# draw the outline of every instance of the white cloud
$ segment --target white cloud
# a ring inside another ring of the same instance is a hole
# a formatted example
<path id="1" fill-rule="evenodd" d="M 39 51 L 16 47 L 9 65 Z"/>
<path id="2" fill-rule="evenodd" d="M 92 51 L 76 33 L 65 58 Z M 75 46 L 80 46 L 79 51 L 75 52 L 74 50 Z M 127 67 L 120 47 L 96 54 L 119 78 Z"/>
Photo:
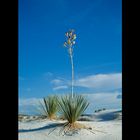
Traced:
<path id="1" fill-rule="evenodd" d="M 122 108 L 122 100 L 117 98 L 116 97 L 122 93 L 118 92 L 110 92 L 108 93 L 103 93 L 89 94 L 85 94 L 85 96 L 88 100 L 90 103 L 89 108 L 88 106 L 87 112 L 92 112 L 96 110 L 97 109 L 102 108 L 111 109 Z"/>
<path id="2" fill-rule="evenodd" d="M 63 81 L 59 79 L 55 79 L 50 82 L 55 85 L 59 85 L 63 83 Z"/>
<path id="3" fill-rule="evenodd" d="M 19 106 L 35 106 L 40 103 L 38 102 L 42 100 L 41 98 L 28 98 L 26 99 L 19 99 Z"/>
<path id="4" fill-rule="evenodd" d="M 53 80 L 52 79 L 51 84 L 53 84 L 53 90 L 58 90 L 67 89 L 68 87 L 68 81 L 64 80 L 66 79 L 60 78 L 58 78 Z"/>
<path id="5" fill-rule="evenodd" d="M 39 113 L 38 109 L 40 105 L 40 102 L 42 102 L 42 99 L 40 98 L 28 98 L 26 99 L 19 99 L 19 103 L 18 112 L 22 114 L 30 114 L 28 115 L 38 114 Z"/>
<path id="6" fill-rule="evenodd" d="M 120 73 L 115 73 L 113 74 L 100 74 L 87 76 L 76 80 L 75 82 L 75 86 L 90 88 L 97 89 L 112 90 L 118 89 L 122 87 L 122 74 Z"/>
<path id="7" fill-rule="evenodd" d="M 88 100 L 90 103 L 89 107 L 87 108 L 86 113 L 92 113 L 97 109 L 101 108 L 112 109 L 118 109 L 120 108 L 121 110 L 122 104 L 122 99 L 115 98 L 119 95 L 121 95 L 121 92 L 110 92 L 106 93 L 102 92 L 102 93 L 85 94 L 83 94 Z M 42 102 L 42 98 L 29 98 L 27 99 L 19 99 L 19 112 L 21 113 L 30 114 L 34 114 L 38 113 L 37 110 L 37 109 L 39 106 L 39 102 Z M 65 95 L 63 94 L 58 94 L 58 96 Z"/>
<path id="8" fill-rule="evenodd" d="M 63 86 L 57 86 L 52 89 L 54 90 L 67 89 L 69 87 L 65 85 Z"/>
<path id="9" fill-rule="evenodd" d="M 97 91 L 101 92 L 102 91 L 106 91 L 117 90 L 122 88 L 122 74 L 120 73 L 112 73 L 110 74 L 99 74 L 86 76 L 78 79 L 75 79 L 74 84 L 75 87 L 84 87 L 88 89 L 91 89 L 97 92 Z M 69 80 L 67 80 L 62 78 L 58 78 L 53 80 L 52 79 L 51 84 L 53 84 L 53 90 L 61 89 L 65 89 L 69 87 L 71 85 L 71 81 Z"/>

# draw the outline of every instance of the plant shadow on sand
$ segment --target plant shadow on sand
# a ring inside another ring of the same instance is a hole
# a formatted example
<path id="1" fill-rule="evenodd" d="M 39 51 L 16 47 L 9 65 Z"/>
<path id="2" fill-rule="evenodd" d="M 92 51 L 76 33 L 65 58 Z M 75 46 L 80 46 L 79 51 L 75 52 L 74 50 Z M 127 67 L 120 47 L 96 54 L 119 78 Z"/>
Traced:
<path id="1" fill-rule="evenodd" d="M 49 130 L 48 135 L 52 133 L 52 132 L 58 128 L 61 128 L 59 132 L 60 135 L 61 133 L 64 129 L 65 127 L 64 128 L 65 124 L 68 124 L 66 123 L 60 123 L 62 124 L 58 123 L 53 123 L 55 124 L 50 124 L 42 127 L 31 129 L 21 129 L 17 132 L 22 133 L 33 132 L 40 131 L 48 129 L 50 129 L 50 132 Z M 71 131 L 67 132 L 69 131 L 65 132 L 64 131 L 64 135 L 66 135 L 70 136 L 74 134 L 78 133 L 78 130 L 75 130 Z"/>
<path id="2" fill-rule="evenodd" d="M 71 136 L 75 134 L 78 134 L 78 130 L 79 130 L 81 129 L 76 129 L 65 131 L 65 127 L 67 123 L 60 123 L 62 124 L 58 123 L 54 123 L 54 124 L 47 125 L 42 127 L 31 129 L 21 129 L 17 132 L 22 133 L 33 132 L 40 131 L 48 129 L 50 129 L 49 133 L 48 131 L 48 135 L 49 135 L 55 130 L 59 128 L 60 128 L 59 135 L 61 135 L 61 133 L 64 137 L 64 135 Z M 94 132 L 88 129 L 86 130 L 89 130 L 91 133 L 96 134 Z M 63 131 L 63 134 L 62 133 Z"/>
<path id="3" fill-rule="evenodd" d="M 26 132 L 30 132 L 39 131 L 47 129 L 53 129 L 54 128 L 63 126 L 65 124 L 55 123 L 53 124 L 47 125 L 42 127 L 31 129 L 21 129 L 17 132 L 23 133 Z"/>

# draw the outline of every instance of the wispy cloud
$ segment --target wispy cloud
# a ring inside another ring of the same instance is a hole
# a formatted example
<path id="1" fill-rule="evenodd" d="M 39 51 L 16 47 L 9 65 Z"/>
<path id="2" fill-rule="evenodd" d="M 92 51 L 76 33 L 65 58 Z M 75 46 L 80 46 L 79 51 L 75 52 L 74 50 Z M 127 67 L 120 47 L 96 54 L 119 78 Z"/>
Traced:
<path id="1" fill-rule="evenodd" d="M 55 79 L 50 82 L 54 85 L 59 85 L 63 84 L 63 81 L 59 79 Z"/>
<path id="2" fill-rule="evenodd" d="M 53 88 L 53 90 L 57 90 L 66 89 L 69 87 L 65 85 L 63 86 L 57 86 Z"/>
<path id="3" fill-rule="evenodd" d="M 92 112 L 90 111 L 95 110 L 101 108 L 105 108 L 110 109 L 113 108 L 111 109 L 120 108 L 122 107 L 122 100 L 120 99 L 115 98 L 119 95 L 121 95 L 121 93 L 119 92 L 111 92 L 105 93 L 101 92 L 103 93 L 86 94 L 84 94 L 86 98 L 87 98 L 90 103 L 89 107 L 87 111 L 88 112 Z"/>
<path id="4" fill-rule="evenodd" d="M 46 72 L 42 74 L 41 77 L 45 80 L 49 81 L 53 78 L 54 74 L 51 72 Z"/>
<path id="5" fill-rule="evenodd" d="M 19 91 L 21 91 L 25 93 L 32 91 L 33 90 L 29 87 L 25 88 L 26 87 L 22 88 L 19 88 Z"/>
<path id="6" fill-rule="evenodd" d="M 42 75 L 45 77 L 49 77 L 53 76 L 53 73 L 49 72 L 46 72 Z"/>
<path id="7" fill-rule="evenodd" d="M 118 89 L 122 87 L 122 74 L 120 73 L 116 73 L 112 74 L 100 74 L 87 76 L 76 80 L 75 82 L 75 86 L 90 88 L 99 89 L 110 90 L 114 90 Z"/>
<path id="8" fill-rule="evenodd" d="M 35 106 L 39 104 L 39 101 L 43 101 L 42 100 L 41 98 L 28 98 L 26 99 L 19 99 L 19 106 Z"/>
<path id="9" fill-rule="evenodd" d="M 40 102 L 42 102 L 42 99 L 40 98 L 28 98 L 26 99 L 19 99 L 19 105 L 18 109 L 19 113 L 28 114 L 30 115 L 31 113 L 31 115 L 40 113 L 38 111 L 39 105 L 40 107 Z"/>
<path id="10" fill-rule="evenodd" d="M 57 78 L 53 80 L 52 79 L 51 84 L 53 85 L 53 89 L 54 91 L 57 90 L 61 90 L 66 89 L 70 86 L 68 86 L 68 81 L 64 80 L 66 79 L 61 78 Z"/>
<path id="11" fill-rule="evenodd" d="M 101 92 L 99 91 L 106 91 L 117 90 L 122 88 L 122 74 L 120 73 L 112 73 L 110 74 L 100 74 L 85 76 L 81 78 L 76 79 L 74 83 L 75 83 L 74 86 L 77 87 L 82 87 L 93 90 Z M 70 80 L 62 79 L 55 79 L 50 82 L 53 84 L 53 89 L 57 90 L 58 89 L 65 89 L 69 87 L 71 83 Z"/>

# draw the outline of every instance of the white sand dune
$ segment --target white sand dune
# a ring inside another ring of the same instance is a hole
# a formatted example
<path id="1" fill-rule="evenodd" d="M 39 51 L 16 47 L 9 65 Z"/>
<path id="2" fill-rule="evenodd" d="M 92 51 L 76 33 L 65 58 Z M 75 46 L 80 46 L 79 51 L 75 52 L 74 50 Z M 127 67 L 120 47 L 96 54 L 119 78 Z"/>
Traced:
<path id="1" fill-rule="evenodd" d="M 120 116 L 121 116 L 120 111 L 114 110 L 105 110 L 107 111 L 103 111 L 90 116 L 90 117 L 92 121 L 78 121 L 78 122 L 83 124 L 92 128 L 92 130 L 80 129 L 82 130 L 75 131 L 75 133 L 68 133 L 64 135 L 59 133 L 62 127 L 62 126 L 59 125 L 62 124 L 66 121 L 56 120 L 52 121 L 45 119 L 36 120 L 28 122 L 19 122 L 19 140 L 121 140 L 122 138 L 122 122 Z"/>

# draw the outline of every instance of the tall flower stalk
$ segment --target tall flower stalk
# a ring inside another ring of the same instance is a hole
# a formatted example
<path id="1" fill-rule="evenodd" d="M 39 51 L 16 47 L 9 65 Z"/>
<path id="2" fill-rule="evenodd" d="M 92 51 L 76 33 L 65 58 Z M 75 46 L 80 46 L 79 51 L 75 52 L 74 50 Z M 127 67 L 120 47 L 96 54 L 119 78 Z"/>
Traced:
<path id="1" fill-rule="evenodd" d="M 71 91 L 72 97 L 73 99 L 74 87 L 74 70 L 73 55 L 73 50 L 75 42 L 76 37 L 76 33 L 75 35 L 73 28 L 72 30 L 69 30 L 69 31 L 65 33 L 66 39 L 66 41 L 64 43 L 64 48 L 65 46 L 68 50 L 69 56 L 70 54 L 70 59 L 72 71 L 71 78 L 72 76 L 71 83 Z"/>

